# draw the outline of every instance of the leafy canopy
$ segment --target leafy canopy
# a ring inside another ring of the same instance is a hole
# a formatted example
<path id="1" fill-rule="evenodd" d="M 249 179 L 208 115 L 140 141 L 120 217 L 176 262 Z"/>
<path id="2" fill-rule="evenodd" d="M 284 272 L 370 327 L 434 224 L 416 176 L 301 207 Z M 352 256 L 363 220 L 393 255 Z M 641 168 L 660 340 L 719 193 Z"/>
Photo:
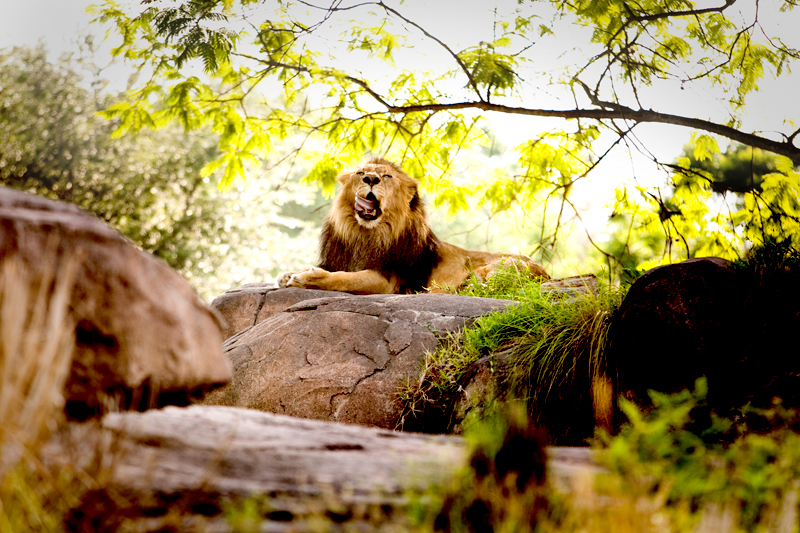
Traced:
<path id="1" fill-rule="evenodd" d="M 493 9 L 455 4 L 449 8 L 483 21 L 454 35 L 455 15 L 423 12 L 413 1 L 397 6 L 381 1 L 347 2 L 319 5 L 309 1 L 215 0 L 149 0 L 125 5 L 108 0 L 92 8 L 100 21 L 111 22 L 122 42 L 114 51 L 148 73 L 147 80 L 103 113 L 120 120 L 117 134 L 179 122 L 189 131 L 209 124 L 219 136 L 220 157 L 204 169 L 206 175 L 223 168 L 222 188 L 245 176 L 288 138 L 300 138 L 298 156 L 320 161 L 309 177 L 331 191 L 337 169 L 373 153 L 394 159 L 435 193 L 435 203 L 457 211 L 467 208 L 470 194 L 497 210 L 542 205 L 558 214 L 550 230 L 554 239 L 570 212 L 578 213 L 571 196 L 575 184 L 589 175 L 617 150 L 639 150 L 663 169 L 671 168 L 651 154 L 636 135 L 642 123 L 679 125 L 693 133 L 694 159 L 701 161 L 719 151 L 718 139 L 725 138 L 778 155 L 776 171 L 761 182 L 757 197 L 746 201 L 742 213 L 719 212 L 710 205 L 710 182 L 678 183 L 672 200 L 677 208 L 669 211 L 654 186 L 635 186 L 620 190 L 614 210 L 642 219 L 637 228 L 660 224 L 671 242 L 679 232 L 685 242 L 704 231 L 718 234 L 717 245 L 696 249 L 681 246 L 683 256 L 703 253 L 735 256 L 745 240 L 761 237 L 739 231 L 745 218 L 772 216 L 776 205 L 791 219 L 798 214 L 789 198 L 798 188 L 797 116 L 776 117 L 768 135 L 747 124 L 745 108 L 766 78 L 785 76 L 800 53 L 790 46 L 794 1 L 776 0 L 772 5 L 724 0 L 712 5 L 688 0 L 501 2 Z M 499 171 L 469 183 L 452 173 L 464 151 L 492 142 L 484 117 L 494 113 L 567 119 L 559 128 L 536 132 L 515 148 L 516 160 Z M 703 108 L 704 117 L 683 109 L 683 101 L 694 95 L 716 95 L 716 105 Z M 783 237 L 796 237 L 796 227 L 782 227 Z M 768 6 L 780 12 L 780 17 L 761 14 Z M 779 18 L 790 21 L 781 27 L 767 24 Z M 680 168 L 692 169 L 687 161 L 679 160 Z M 662 222 L 674 221 L 672 230 Z"/>

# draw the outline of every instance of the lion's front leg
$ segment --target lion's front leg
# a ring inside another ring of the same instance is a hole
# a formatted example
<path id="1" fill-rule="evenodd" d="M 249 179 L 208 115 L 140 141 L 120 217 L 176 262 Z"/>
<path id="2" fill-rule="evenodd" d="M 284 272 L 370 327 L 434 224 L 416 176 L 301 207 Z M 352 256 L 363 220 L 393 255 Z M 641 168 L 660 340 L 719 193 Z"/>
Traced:
<path id="1" fill-rule="evenodd" d="M 303 271 L 281 274 L 276 281 L 281 288 L 291 287 L 348 292 L 356 294 L 387 294 L 398 293 L 400 286 L 399 281 L 393 277 L 389 279 L 381 273 L 375 270 L 366 270 L 355 272 L 330 272 L 318 267 L 311 267 Z"/>

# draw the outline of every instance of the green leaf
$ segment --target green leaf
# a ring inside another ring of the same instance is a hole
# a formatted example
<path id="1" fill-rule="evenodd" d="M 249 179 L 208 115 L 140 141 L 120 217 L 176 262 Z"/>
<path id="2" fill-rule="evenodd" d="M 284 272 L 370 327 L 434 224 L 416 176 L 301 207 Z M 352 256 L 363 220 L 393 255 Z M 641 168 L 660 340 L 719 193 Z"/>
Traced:
<path id="1" fill-rule="evenodd" d="M 309 174 L 303 180 L 304 183 L 311 183 L 321 185 L 327 197 L 331 197 L 335 191 L 336 180 L 337 176 L 341 173 L 343 166 L 340 161 L 332 159 L 323 156 L 314 166 Z"/>
<path id="2" fill-rule="evenodd" d="M 692 141 L 695 145 L 693 153 L 694 158 L 699 161 L 703 161 L 709 159 L 714 155 L 719 154 L 720 150 L 717 142 L 712 136 L 705 134 L 698 135 L 694 134 L 692 136 Z"/>
<path id="3" fill-rule="evenodd" d="M 234 152 L 229 152 L 225 157 L 225 170 L 219 185 L 220 190 L 226 190 L 230 188 L 237 177 L 245 178 L 244 167 L 241 154 Z"/>

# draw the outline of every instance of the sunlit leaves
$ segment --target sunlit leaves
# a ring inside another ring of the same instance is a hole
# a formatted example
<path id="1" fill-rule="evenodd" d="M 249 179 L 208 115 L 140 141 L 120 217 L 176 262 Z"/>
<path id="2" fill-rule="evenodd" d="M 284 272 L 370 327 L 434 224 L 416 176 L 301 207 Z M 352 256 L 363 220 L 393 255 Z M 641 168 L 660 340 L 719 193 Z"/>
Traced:
<path id="1" fill-rule="evenodd" d="M 196 129 L 204 123 L 204 117 L 201 109 L 197 102 L 197 97 L 204 93 L 208 95 L 209 92 L 207 87 L 201 83 L 197 77 L 190 77 L 172 86 L 169 90 L 164 102 L 166 110 L 170 118 L 175 120 L 181 124 L 188 130 Z"/>
<path id="2" fill-rule="evenodd" d="M 761 243 L 765 238 L 770 237 L 778 241 L 791 240 L 795 246 L 800 245 L 800 174 L 793 172 L 787 174 L 775 173 L 766 175 L 761 185 L 761 192 L 753 192 L 745 195 L 745 206 L 746 212 L 741 216 L 749 218 L 747 226 L 747 235 L 754 243 Z"/>
<path id="3" fill-rule="evenodd" d="M 486 188 L 484 192 L 484 201 L 490 203 L 493 211 L 502 211 L 511 207 L 516 201 L 525 204 L 525 197 L 530 198 L 528 192 L 535 192 L 542 189 L 541 180 L 525 180 L 503 176 L 497 176 Z"/>
<path id="4" fill-rule="evenodd" d="M 712 136 L 704 134 L 698 135 L 693 133 L 692 138 L 692 142 L 694 145 L 693 155 L 696 160 L 701 161 L 708 159 L 715 154 L 719 154 L 720 150 L 717 141 Z"/>
<path id="5" fill-rule="evenodd" d="M 178 70 L 189 60 L 196 57 L 202 58 L 205 71 L 209 73 L 216 71 L 221 63 L 227 63 L 238 37 L 236 33 L 225 28 L 213 29 L 202 26 L 206 22 L 218 23 L 226 20 L 226 14 L 214 10 L 222 3 L 223 8 L 230 7 L 231 2 L 221 2 L 217 0 L 192 0 L 176 7 L 147 8 L 138 19 L 142 25 L 152 25 L 153 30 L 159 35 L 164 36 L 166 43 L 175 42 L 178 53 L 175 59 L 175 66 Z"/>
<path id="6" fill-rule="evenodd" d="M 640 270 L 688 257 L 716 256 L 731 259 L 738 258 L 747 244 L 761 244 L 766 239 L 791 242 L 800 246 L 800 178 L 788 158 L 778 158 L 745 146 L 730 146 L 724 154 L 719 154 L 717 144 L 713 139 L 696 136 L 696 145 L 685 147 L 686 157 L 678 158 L 673 168 L 671 188 L 667 190 L 644 187 L 630 188 L 618 191 L 614 209 L 616 213 L 628 213 L 634 222 L 629 227 L 633 239 L 641 243 L 649 242 L 651 259 L 637 264 Z"/>
<path id="7" fill-rule="evenodd" d="M 629 129 L 635 119 L 626 111 L 658 116 L 661 94 L 649 88 L 664 81 L 673 89 L 704 81 L 703 90 L 717 90 L 721 101 L 728 99 L 729 125 L 739 125 L 741 107 L 767 75 L 783 73 L 797 53 L 760 26 L 750 12 L 729 6 L 724 0 L 714 5 L 686 0 L 551 0 L 549 11 L 522 1 L 510 11 L 497 10 L 480 34 L 451 38 L 438 22 L 404 18 L 414 9 L 375 2 L 336 3 L 316 9 L 293 1 L 271 3 L 258 0 L 184 0 L 172 3 L 149 0 L 132 15 L 109 0 L 98 10 L 100 17 L 115 23 L 125 42 L 117 51 L 148 74 L 147 81 L 128 95 L 128 102 L 111 106 L 104 115 L 119 120 L 119 133 L 178 122 L 188 131 L 208 124 L 219 137 L 219 158 L 204 168 L 205 174 L 219 172 L 225 185 L 255 170 L 282 140 L 298 145 L 298 159 L 315 158 L 307 180 L 331 192 L 337 170 L 375 154 L 396 160 L 434 196 L 434 204 L 455 211 L 479 202 L 497 212 L 518 205 L 526 208 L 569 207 L 575 187 L 616 147 L 640 144 Z M 714 136 L 695 134 L 692 152 L 677 162 L 672 187 L 633 186 L 614 211 L 631 223 L 628 230 L 649 242 L 661 238 L 658 261 L 715 252 L 728 257 L 752 235 L 745 232 L 761 219 L 778 228 L 773 209 L 790 215 L 794 206 L 787 202 L 792 185 L 773 178 L 764 191 L 758 179 L 722 182 L 714 171 L 701 165 L 715 163 L 722 154 Z M 481 121 L 501 104 L 510 112 L 552 113 L 556 106 L 581 120 L 559 130 L 559 125 L 538 125 L 521 145 L 494 168 L 458 175 L 463 154 L 479 152 L 490 141 Z M 538 76 L 553 66 L 540 60 L 569 29 L 591 32 L 593 42 L 562 47 L 560 51 L 578 56 L 543 78 Z M 717 193 L 749 193 L 753 216 L 744 215 L 744 199 L 718 198 Z M 670 97 L 670 113 L 681 114 L 681 97 Z M 791 163 L 767 171 L 791 177 Z M 427 61 L 438 53 L 448 63 L 431 66 Z M 784 230 L 792 218 L 781 215 Z"/>
<path id="8" fill-rule="evenodd" d="M 470 207 L 467 200 L 473 191 L 471 187 L 457 185 L 446 182 L 436 188 L 436 195 L 434 207 L 446 206 L 448 209 L 448 214 L 451 216 L 455 215 L 457 212 L 466 210 Z"/>
<path id="9" fill-rule="evenodd" d="M 399 36 L 388 31 L 384 25 L 377 27 L 369 27 L 355 26 L 351 32 L 351 40 L 347 50 L 361 50 L 369 53 L 391 63 L 393 59 L 393 53 L 401 44 L 401 40 Z"/>
<path id="10" fill-rule="evenodd" d="M 763 30 L 756 23 L 737 27 L 727 15 L 730 6 L 721 2 L 718 8 L 709 8 L 707 3 L 684 0 L 667 1 L 645 0 L 633 3 L 622 0 L 581 0 L 569 3 L 551 0 L 559 9 L 572 12 L 581 20 L 593 26 L 594 30 L 592 41 L 605 45 L 607 52 L 591 60 L 608 60 L 608 73 L 616 71 L 625 79 L 649 83 L 653 76 L 678 79 L 684 82 L 707 78 L 724 87 L 731 86 L 731 78 L 736 79 L 735 94 L 729 101 L 736 108 L 741 108 L 747 95 L 758 89 L 758 82 L 764 75 L 768 64 L 777 76 L 783 71 L 791 57 L 789 50 L 767 36 L 766 43 L 756 42 Z"/>
<path id="11" fill-rule="evenodd" d="M 255 41 L 259 45 L 261 53 L 265 54 L 268 59 L 278 64 L 277 66 L 284 65 L 289 66 L 296 63 L 309 68 L 313 67 L 313 64 L 306 63 L 302 63 L 302 59 L 303 55 L 298 55 L 294 53 L 293 46 L 296 42 L 298 36 L 296 35 L 297 29 L 293 29 L 290 24 L 273 21 L 267 21 L 260 25 Z M 280 73 L 282 76 L 290 75 L 288 70 Z"/>
<path id="12" fill-rule="evenodd" d="M 494 90 L 501 94 L 514 87 L 518 78 L 515 72 L 517 61 L 516 57 L 506 54 L 499 54 L 494 51 L 495 45 L 484 44 L 465 50 L 457 54 L 466 67 L 470 75 L 478 86 L 487 90 Z M 497 47 L 504 43 L 496 43 Z"/>
<path id="13" fill-rule="evenodd" d="M 586 149 L 592 138 L 596 134 L 596 130 L 588 130 L 593 133 L 580 131 L 576 134 L 559 131 L 552 132 L 518 146 L 516 150 L 520 153 L 519 162 L 524 171 L 526 177 L 535 177 L 541 180 L 549 180 L 553 183 L 563 184 L 571 179 L 584 173 L 588 168 Z"/>
<path id="14" fill-rule="evenodd" d="M 313 167 L 311 171 L 304 180 L 307 183 L 311 183 L 321 185 L 327 197 L 331 197 L 335 189 L 337 175 L 342 171 L 343 165 L 339 161 L 320 155 L 317 163 Z"/>
<path id="15" fill-rule="evenodd" d="M 109 106 L 104 110 L 98 113 L 107 119 L 120 118 L 119 125 L 114 131 L 113 135 L 116 139 L 128 132 L 137 132 L 142 129 L 147 128 L 156 128 L 156 122 L 151 113 L 152 110 L 147 103 L 141 101 L 132 103 L 128 101 L 119 101 Z"/>

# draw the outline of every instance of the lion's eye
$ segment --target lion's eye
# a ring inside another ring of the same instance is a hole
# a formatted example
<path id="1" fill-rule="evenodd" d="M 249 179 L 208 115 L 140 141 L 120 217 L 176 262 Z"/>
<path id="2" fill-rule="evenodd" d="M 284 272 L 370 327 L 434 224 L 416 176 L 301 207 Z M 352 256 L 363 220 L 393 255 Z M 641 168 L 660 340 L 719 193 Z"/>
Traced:
<path id="1" fill-rule="evenodd" d="M 388 174 L 385 174 L 381 177 L 386 178 L 391 178 L 392 176 Z"/>
<path id="2" fill-rule="evenodd" d="M 357 173 L 356 174 L 360 176 L 361 176 L 365 174 L 364 171 L 357 171 Z"/>

